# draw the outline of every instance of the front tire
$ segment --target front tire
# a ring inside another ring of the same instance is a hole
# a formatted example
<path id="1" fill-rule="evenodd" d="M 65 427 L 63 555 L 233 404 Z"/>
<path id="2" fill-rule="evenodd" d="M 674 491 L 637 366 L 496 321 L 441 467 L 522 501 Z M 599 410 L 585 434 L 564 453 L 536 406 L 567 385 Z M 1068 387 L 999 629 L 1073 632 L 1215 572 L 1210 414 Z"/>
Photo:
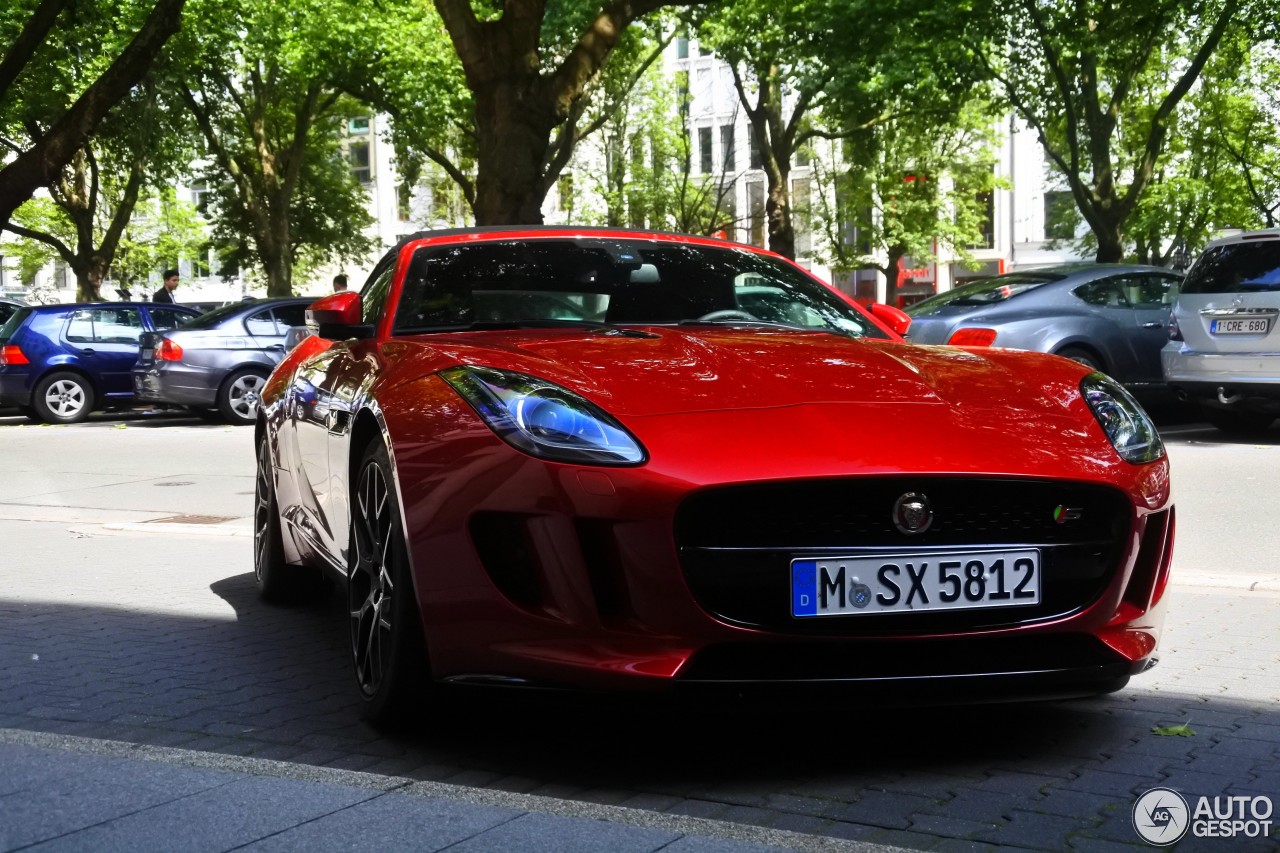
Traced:
<path id="1" fill-rule="evenodd" d="M 378 440 L 363 453 L 351 502 L 352 524 L 347 587 L 350 636 L 356 680 L 363 700 L 362 716 L 376 723 L 402 723 L 423 697 L 429 675 L 422 624 L 417 607 L 397 498 L 393 489 L 388 451 Z"/>
<path id="2" fill-rule="evenodd" d="M 85 420 L 93 409 L 96 401 L 94 389 L 89 381 L 82 375 L 66 371 L 50 374 L 37 384 L 32 400 L 32 406 L 39 418 L 47 423 L 56 424 L 76 423 Z"/>
<path id="3" fill-rule="evenodd" d="M 255 577 L 260 596 L 268 602 L 285 603 L 295 600 L 301 591 L 303 569 L 289 566 L 285 560 L 278 508 L 275 496 L 274 475 L 266 433 L 259 438 L 257 449 L 257 471 L 255 481 L 254 540 Z"/>
<path id="4" fill-rule="evenodd" d="M 1057 355 L 1077 362 L 1093 370 L 1101 371 L 1105 372 L 1100 360 L 1096 355 L 1089 351 L 1079 347 L 1066 347 L 1056 353 Z"/>
<path id="5" fill-rule="evenodd" d="M 256 370 L 242 369 L 232 373 L 220 386 L 218 394 L 218 408 L 222 415 L 229 423 L 241 425 L 255 423 L 262 393 L 266 383 L 266 374 Z"/>

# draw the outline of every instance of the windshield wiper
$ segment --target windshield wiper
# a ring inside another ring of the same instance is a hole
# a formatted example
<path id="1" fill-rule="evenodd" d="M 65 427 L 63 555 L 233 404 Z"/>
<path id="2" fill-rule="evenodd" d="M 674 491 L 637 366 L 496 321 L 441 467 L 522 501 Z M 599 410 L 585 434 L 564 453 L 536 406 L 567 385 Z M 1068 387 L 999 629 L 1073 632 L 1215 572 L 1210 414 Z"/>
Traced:
<path id="1" fill-rule="evenodd" d="M 466 326 L 465 330 L 495 330 L 575 328 L 615 336 L 649 338 L 657 336 L 652 333 L 637 329 L 620 326 L 601 321 L 566 319 L 557 319 L 524 318 L 516 320 L 507 320 L 477 321 Z"/>

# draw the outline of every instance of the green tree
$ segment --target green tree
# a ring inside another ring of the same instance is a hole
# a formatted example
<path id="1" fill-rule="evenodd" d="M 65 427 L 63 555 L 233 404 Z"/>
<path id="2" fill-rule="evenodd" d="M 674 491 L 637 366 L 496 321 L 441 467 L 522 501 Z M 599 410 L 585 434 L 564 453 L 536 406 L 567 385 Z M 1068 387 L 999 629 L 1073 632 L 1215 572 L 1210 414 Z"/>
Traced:
<path id="1" fill-rule="evenodd" d="M 991 227 L 988 217 L 988 198 L 1002 184 L 994 173 L 997 113 L 991 100 L 975 97 L 956 113 L 946 108 L 934 111 L 893 108 L 893 117 L 873 123 L 847 141 L 840 162 L 815 163 L 820 187 L 817 219 L 825 230 L 833 267 L 841 272 L 875 267 L 887 277 L 886 301 L 893 305 L 902 261 L 908 256 L 916 262 L 937 260 L 944 253 L 964 261 L 972 258 L 971 247 L 986 244 Z"/>
<path id="2" fill-rule="evenodd" d="M 14 211 L 38 189 L 59 182 L 67 165 L 78 155 L 105 116 L 141 82 L 171 35 L 178 30 L 185 0 L 116 0 L 94 4 L 77 4 L 64 0 L 10 0 L 0 18 L 0 43 L 10 45 L 0 60 L 0 140 L 13 156 L 0 170 L 0 229 L 7 227 Z"/>
<path id="3" fill-rule="evenodd" d="M 182 136 L 173 119 L 176 110 L 164 108 L 150 79 L 122 100 L 48 187 L 49 196 L 59 210 L 59 217 L 26 214 L 31 202 L 16 211 L 8 227 L 11 232 L 47 243 L 77 276 L 77 298 L 83 302 L 102 299 L 101 286 L 109 272 L 124 232 L 145 185 L 167 184 L 190 157 L 190 149 L 181 144 Z"/>
<path id="4" fill-rule="evenodd" d="M 343 160 L 340 136 L 354 108 L 343 98 L 343 82 L 355 76 L 361 64 L 359 26 L 349 3 L 332 0 L 296 0 L 286 9 L 273 0 L 195 1 L 199 24 L 183 34 L 183 45 L 191 64 L 181 95 L 199 126 L 213 169 L 208 176 L 215 191 L 212 209 L 218 241 L 231 247 L 238 262 L 261 266 L 270 296 L 292 294 L 293 268 L 304 248 L 312 259 L 363 257 L 373 246 L 362 230 L 373 221 L 364 210 L 364 192 Z"/>
<path id="5" fill-rule="evenodd" d="M 201 260 L 208 247 L 208 230 L 195 205 L 179 197 L 172 187 L 164 187 L 143 194 L 121 238 L 112 269 L 113 277 L 134 297 L 141 296 L 152 276 L 166 269 L 178 267 L 180 260 Z"/>
<path id="6" fill-rule="evenodd" d="M 1047 156 L 1063 176 L 1096 241 L 1098 262 L 1118 261 L 1124 256 L 1125 230 L 1158 171 L 1176 109 L 1191 90 L 1231 24 L 1242 12 L 1242 0 L 1148 0 L 1119 4 L 1095 0 L 1001 0 L 995 5 L 1006 27 L 1003 39 L 971 43 L 970 48 L 981 57 L 1020 117 L 1037 133 Z M 1141 144 L 1125 143 L 1122 134 Z"/>
<path id="7" fill-rule="evenodd" d="M 442 167 L 463 187 L 479 225 L 542 222 L 541 204 L 571 157 L 574 148 L 596 122 L 589 115 L 593 107 L 608 109 L 610 81 L 625 91 L 659 50 L 627 49 L 633 38 L 659 46 L 669 35 L 670 27 L 651 15 L 667 6 L 699 5 L 707 0 L 586 0 L 549 4 L 544 0 L 508 0 L 486 7 L 464 0 L 434 0 L 436 19 L 422 21 L 424 65 L 440 70 L 436 80 L 406 73 L 402 62 L 384 56 L 378 66 L 376 92 L 364 91 L 395 119 L 405 149 L 412 147 Z M 439 92 L 439 80 L 463 82 L 453 95 L 432 99 L 422 94 Z M 442 25 L 452 51 L 442 50 L 435 34 Z M 456 160 L 475 162 L 475 179 Z M 422 103 L 430 103 L 431 115 L 423 116 Z"/>
<path id="8" fill-rule="evenodd" d="M 969 87 L 981 70 L 968 54 L 955 48 L 964 32 L 977 28 L 978 15 L 964 2 L 922 2 L 915 0 L 804 0 L 783 4 L 766 0 L 738 0 L 713 7 L 699 29 L 700 35 L 732 69 L 735 88 L 751 127 L 753 167 L 762 168 L 766 183 L 765 215 L 770 250 L 794 258 L 796 234 L 790 191 L 790 175 L 795 154 L 819 137 L 834 140 L 854 138 L 873 125 L 899 112 L 954 103 Z"/>

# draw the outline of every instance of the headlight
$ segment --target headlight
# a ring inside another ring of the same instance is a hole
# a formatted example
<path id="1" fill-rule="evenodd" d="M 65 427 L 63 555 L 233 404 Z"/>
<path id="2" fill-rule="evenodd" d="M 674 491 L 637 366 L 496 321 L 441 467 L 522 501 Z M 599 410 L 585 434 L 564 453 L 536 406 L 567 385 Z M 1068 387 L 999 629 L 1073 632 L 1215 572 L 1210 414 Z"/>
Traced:
<path id="1" fill-rule="evenodd" d="M 542 379 L 523 374 L 491 368 L 464 366 L 443 370 L 440 374 L 481 416 L 496 433 L 511 445 L 529 454 L 554 461 L 598 465 L 638 465 L 647 459 L 646 453 L 637 440 L 615 419 L 597 406 L 566 389 Z"/>
<path id="2" fill-rule="evenodd" d="M 1149 463 L 1162 458 L 1165 453 L 1162 442 L 1153 423 L 1137 401 L 1120 385 L 1102 373 L 1095 372 L 1085 376 L 1080 385 L 1081 393 L 1121 458 L 1130 463 Z"/>

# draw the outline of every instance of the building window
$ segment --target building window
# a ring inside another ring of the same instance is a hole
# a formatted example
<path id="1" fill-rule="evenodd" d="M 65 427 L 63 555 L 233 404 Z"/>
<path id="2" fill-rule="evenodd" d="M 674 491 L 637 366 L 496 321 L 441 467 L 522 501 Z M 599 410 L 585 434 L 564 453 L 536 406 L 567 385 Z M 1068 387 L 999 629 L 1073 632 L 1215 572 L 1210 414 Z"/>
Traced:
<path id="1" fill-rule="evenodd" d="M 713 145 L 712 128 L 708 127 L 698 128 L 699 155 L 700 171 L 705 174 L 713 173 Z"/>
<path id="2" fill-rule="evenodd" d="M 995 248 L 994 224 L 995 220 L 994 211 L 994 191 L 986 190 L 975 194 L 976 203 L 975 208 L 978 215 L 977 228 L 979 235 L 978 241 L 969 248 L 980 249 L 990 249 Z"/>
<path id="3" fill-rule="evenodd" d="M 729 124 L 720 126 L 721 160 L 721 168 L 724 173 L 732 173 L 736 168 L 735 125 Z"/>
<path id="4" fill-rule="evenodd" d="M 676 39 L 676 53 L 678 59 L 687 59 L 689 56 L 689 39 L 686 37 L 681 37 Z"/>
<path id="5" fill-rule="evenodd" d="M 402 181 L 397 186 L 397 213 L 399 222 L 409 222 L 412 217 L 412 188 L 409 183 Z"/>
<path id="6" fill-rule="evenodd" d="M 360 183 L 369 184 L 372 180 L 372 176 L 370 144 L 366 141 L 353 141 L 348 148 L 348 157 L 352 167 L 353 174 Z"/>
<path id="7" fill-rule="evenodd" d="M 794 248 L 797 256 L 809 256 L 812 252 L 811 205 L 811 181 L 807 178 L 797 178 L 792 181 L 792 222 L 794 233 Z"/>
<path id="8" fill-rule="evenodd" d="M 347 126 L 347 132 L 351 135 L 361 135 L 368 134 L 370 126 L 370 121 L 369 117 L 356 117 L 348 119 Z"/>
<path id="9" fill-rule="evenodd" d="M 1047 191 L 1044 195 L 1044 207 L 1045 239 L 1050 240 L 1069 240 L 1074 239 L 1080 216 L 1071 191 Z"/>
<path id="10" fill-rule="evenodd" d="M 192 182 L 190 190 L 192 202 L 198 212 L 203 216 L 207 216 L 209 190 L 207 181 L 203 180 L 197 180 Z"/>
<path id="11" fill-rule="evenodd" d="M 699 42 L 698 47 L 698 56 L 709 56 L 713 55 L 713 51 L 708 47 Z"/>
<path id="12" fill-rule="evenodd" d="M 749 241 L 754 245 L 763 247 L 765 243 L 765 184 L 761 181 L 752 181 L 747 184 L 749 213 Z"/>
<path id="13" fill-rule="evenodd" d="M 811 165 L 812 157 L 811 151 L 808 145 L 802 145 L 794 152 L 795 165 L 803 167 Z"/>
<path id="14" fill-rule="evenodd" d="M 748 128 L 750 155 L 749 169 L 759 169 L 763 168 L 763 157 L 759 138 L 754 124 L 750 124 Z"/>

